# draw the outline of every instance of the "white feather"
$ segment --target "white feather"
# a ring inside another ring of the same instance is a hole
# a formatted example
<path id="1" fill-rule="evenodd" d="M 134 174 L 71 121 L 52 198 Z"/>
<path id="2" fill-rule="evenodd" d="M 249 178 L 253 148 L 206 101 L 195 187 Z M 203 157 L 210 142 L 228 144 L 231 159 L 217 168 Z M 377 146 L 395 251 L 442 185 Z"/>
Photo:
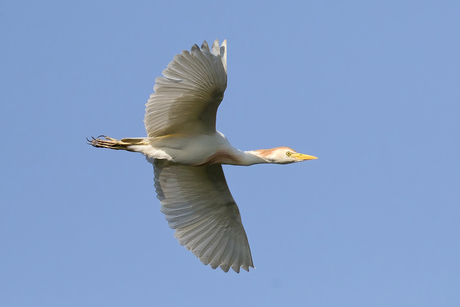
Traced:
<path id="1" fill-rule="evenodd" d="M 191 52 L 183 51 L 180 55 L 176 55 L 173 60 L 163 72 L 164 77 L 157 77 L 154 91 L 146 105 L 145 122 L 146 129 L 149 137 L 155 137 L 173 134 L 198 134 L 215 132 L 215 125 L 217 108 L 222 100 L 227 83 L 226 64 L 226 51 L 222 57 L 216 40 L 212 47 L 211 53 L 206 42 L 204 42 L 201 49 L 196 45 L 193 46 Z M 221 46 L 225 47 L 225 41 Z"/>
<path id="2" fill-rule="evenodd" d="M 181 244 L 191 251 L 205 264 L 210 264 L 214 269 L 221 265 L 224 271 L 229 265 L 238 273 L 240 266 L 246 270 L 253 266 L 251 254 L 246 234 L 242 224 L 238 208 L 227 186 L 221 164 L 198 167 L 181 165 L 157 159 L 154 163 L 155 173 L 155 185 L 157 193 L 162 205 L 162 211 L 166 216 L 170 227 L 176 230 L 175 236 Z"/>

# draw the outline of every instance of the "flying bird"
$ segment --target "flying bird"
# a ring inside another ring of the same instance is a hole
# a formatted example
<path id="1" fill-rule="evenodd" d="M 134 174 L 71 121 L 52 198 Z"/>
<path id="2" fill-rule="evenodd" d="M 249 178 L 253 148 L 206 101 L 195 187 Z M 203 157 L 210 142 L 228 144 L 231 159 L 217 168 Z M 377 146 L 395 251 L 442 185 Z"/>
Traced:
<path id="1" fill-rule="evenodd" d="M 101 136 L 88 140 L 90 145 L 99 148 L 105 148 L 143 153 L 154 168 L 154 179 L 157 196 L 161 204 L 161 209 L 180 244 L 186 247 L 206 265 L 210 265 L 214 269 L 219 267 L 226 272 L 231 268 L 238 274 L 241 268 L 249 272 L 249 267 L 254 267 L 249 245 L 238 208 L 229 190 L 221 164 L 249 166 L 255 164 L 265 163 L 288 164 L 317 158 L 313 156 L 299 153 L 288 147 L 242 151 L 231 146 L 226 137 L 216 129 L 216 112 L 223 98 L 227 83 L 227 44 L 226 39 L 220 47 L 216 39 L 210 49 L 205 40 L 200 49 L 195 43 L 190 52 L 185 50 L 180 54 L 176 55 L 173 60 L 155 81 L 154 91 L 147 103 L 144 122 L 148 137 L 115 139 L 107 136 Z"/>

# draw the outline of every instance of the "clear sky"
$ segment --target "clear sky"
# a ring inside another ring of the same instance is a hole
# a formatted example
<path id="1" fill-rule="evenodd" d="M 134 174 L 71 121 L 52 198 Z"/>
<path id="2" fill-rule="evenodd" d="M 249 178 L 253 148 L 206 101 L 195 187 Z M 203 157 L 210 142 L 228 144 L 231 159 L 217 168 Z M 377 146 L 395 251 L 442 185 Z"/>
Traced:
<path id="1" fill-rule="evenodd" d="M 0 306 L 367 306 L 460 306 L 460 1 L 82 1 L 6 1 L 0 5 L 0 97 Z M 162 213 L 154 191 L 152 168 L 140 154 L 96 149 L 85 144 L 85 137 L 105 134 L 116 138 L 144 136 L 144 106 L 153 88 L 154 80 L 178 52 L 204 40 L 211 41 L 228 39 L 228 88 L 218 114 L 218 127 L 234 146 L 244 150 L 287 146 L 320 159 L 286 166 L 270 165 L 224 168 L 230 188 L 238 204 L 249 240 L 256 269 L 238 274 L 208 268 L 177 242 Z"/>

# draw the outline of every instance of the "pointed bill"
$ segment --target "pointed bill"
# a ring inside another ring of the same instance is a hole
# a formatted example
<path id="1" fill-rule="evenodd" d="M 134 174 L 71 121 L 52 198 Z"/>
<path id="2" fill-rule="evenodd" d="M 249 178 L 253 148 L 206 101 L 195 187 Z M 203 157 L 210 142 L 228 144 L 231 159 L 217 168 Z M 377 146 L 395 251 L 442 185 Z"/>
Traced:
<path id="1" fill-rule="evenodd" d="M 294 153 L 290 156 L 293 157 L 301 161 L 309 160 L 318 159 L 317 157 L 309 155 L 298 153 Z"/>

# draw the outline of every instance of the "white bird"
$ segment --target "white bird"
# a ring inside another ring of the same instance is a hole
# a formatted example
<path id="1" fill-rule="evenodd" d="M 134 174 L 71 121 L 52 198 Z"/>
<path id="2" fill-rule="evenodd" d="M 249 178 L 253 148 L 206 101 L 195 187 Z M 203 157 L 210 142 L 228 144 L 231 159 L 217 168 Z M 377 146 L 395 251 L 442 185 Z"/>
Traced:
<path id="1" fill-rule="evenodd" d="M 173 60 L 155 81 L 154 91 L 147 103 L 144 122 L 148 136 L 143 138 L 126 138 L 118 140 L 105 136 L 94 138 L 88 142 L 94 147 L 141 152 L 154 167 L 156 194 L 161 203 L 161 209 L 180 244 L 186 247 L 206 265 L 210 264 L 213 269 L 219 267 L 226 272 L 231 268 L 239 274 L 240 267 L 249 272 L 249 267 L 254 268 L 248 240 L 243 226 L 238 208 L 228 188 L 221 165 L 226 164 L 247 166 L 262 163 L 288 164 L 318 158 L 299 153 L 288 147 L 242 151 L 232 147 L 224 135 L 216 130 L 216 112 L 223 98 L 227 83 L 227 44 L 226 39 L 219 48 L 219 41 L 215 40 L 210 50 L 205 40 L 200 48 L 196 45 L 192 46 L 191 52 L 185 51 L 175 56 Z"/>

